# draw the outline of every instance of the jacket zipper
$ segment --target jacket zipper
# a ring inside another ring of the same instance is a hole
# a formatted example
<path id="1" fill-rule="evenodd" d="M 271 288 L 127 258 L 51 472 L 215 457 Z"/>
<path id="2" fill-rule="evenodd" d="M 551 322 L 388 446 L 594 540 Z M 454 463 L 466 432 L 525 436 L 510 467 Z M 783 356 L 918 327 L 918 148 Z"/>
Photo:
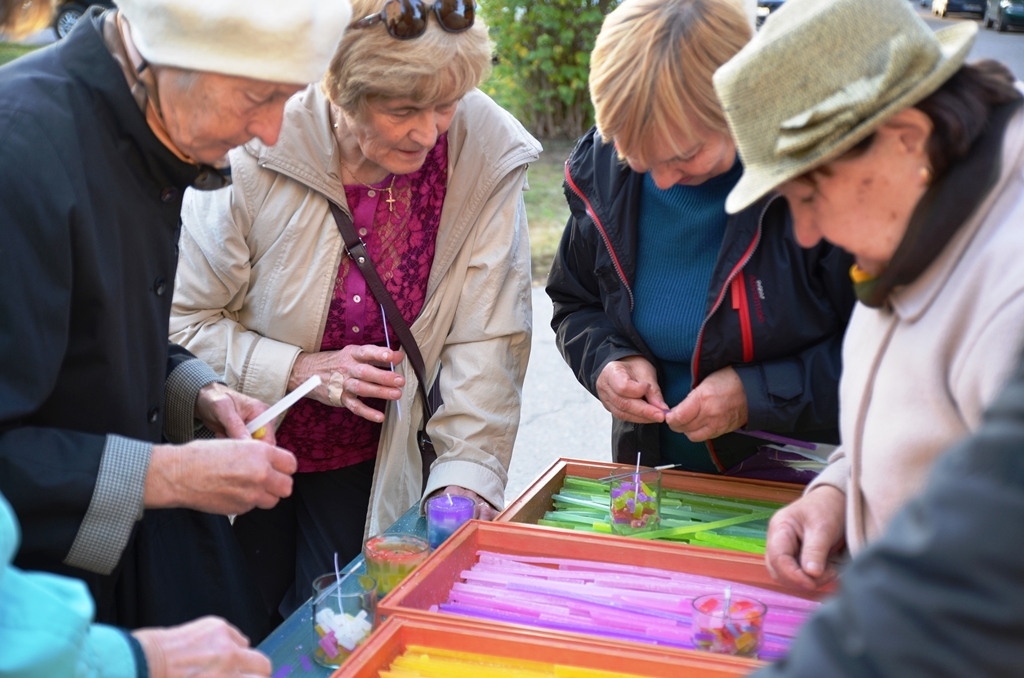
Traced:
<path id="1" fill-rule="evenodd" d="M 753 358 L 753 340 L 745 277 L 741 270 L 731 283 L 732 295 L 732 308 L 737 311 L 741 332 L 744 362 L 751 362 Z"/>
<path id="2" fill-rule="evenodd" d="M 606 247 L 615 267 L 618 276 L 628 294 L 630 311 L 634 310 L 634 297 L 619 260 L 613 248 L 609 237 L 603 225 L 593 209 L 589 201 L 583 194 L 581 190 L 577 187 L 570 174 L 568 161 L 565 162 L 564 168 L 564 172 L 567 183 L 572 191 L 584 202 L 586 211 L 599 231 Z"/>
<path id="3" fill-rule="evenodd" d="M 698 333 L 691 365 L 692 380 L 691 385 L 691 390 L 697 386 L 697 370 L 704 331 L 708 322 L 724 301 L 725 294 L 730 287 L 734 279 L 741 273 L 742 269 L 751 258 L 759 243 L 762 231 L 762 224 L 764 216 L 768 208 L 774 200 L 769 200 L 762 209 L 757 222 L 757 229 L 753 239 L 739 261 L 732 269 L 710 310 L 703 320 Z M 726 470 L 718 457 L 711 440 L 707 440 L 706 444 L 711 458 L 717 469 L 722 473 Z M 747 352 L 746 337 L 744 337 L 744 357 Z M 753 349 L 751 336 L 750 352 L 752 357 Z M 749 312 L 747 318 L 749 331 Z"/>

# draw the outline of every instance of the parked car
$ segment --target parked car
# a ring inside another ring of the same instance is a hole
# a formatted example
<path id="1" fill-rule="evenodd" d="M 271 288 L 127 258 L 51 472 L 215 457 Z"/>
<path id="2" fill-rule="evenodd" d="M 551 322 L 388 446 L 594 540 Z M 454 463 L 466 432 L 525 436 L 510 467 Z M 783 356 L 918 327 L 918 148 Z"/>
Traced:
<path id="1" fill-rule="evenodd" d="M 60 0 L 56 6 L 54 19 L 52 23 L 52 27 L 58 39 L 64 38 L 91 5 L 99 5 L 105 7 L 113 7 L 113 2 L 107 1 L 73 0 Z"/>
<path id="2" fill-rule="evenodd" d="M 1024 26 L 1024 0 L 986 0 L 986 5 L 983 22 L 986 28 L 991 28 L 995 25 L 1000 32 L 1006 31 L 1009 26 Z"/>
<path id="3" fill-rule="evenodd" d="M 772 12 L 776 10 L 783 4 L 784 0 L 757 0 L 756 21 L 756 25 L 759 27 L 768 16 Z"/>
<path id="4" fill-rule="evenodd" d="M 985 4 L 986 0 L 932 0 L 932 13 L 941 17 L 946 17 L 948 13 L 964 13 L 973 14 L 980 18 L 984 17 L 985 11 Z"/>

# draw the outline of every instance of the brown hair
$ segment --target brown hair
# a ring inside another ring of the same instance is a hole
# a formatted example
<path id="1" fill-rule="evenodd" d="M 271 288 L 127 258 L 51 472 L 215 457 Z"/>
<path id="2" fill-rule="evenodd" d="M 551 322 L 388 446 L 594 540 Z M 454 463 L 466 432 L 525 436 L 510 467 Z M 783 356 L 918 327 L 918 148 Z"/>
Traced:
<path id="1" fill-rule="evenodd" d="M 615 141 L 620 156 L 646 164 L 646 144 L 654 137 L 678 147 L 670 149 L 679 155 L 686 150 L 683 146 L 704 130 L 729 135 L 729 129 L 711 81 L 713 73 L 740 50 L 753 36 L 750 21 L 739 0 L 626 0 L 606 17 L 592 51 L 589 83 L 598 131 L 605 142 Z M 688 138 L 676 139 L 681 134 Z"/>
<path id="2" fill-rule="evenodd" d="M 9 38 L 20 39 L 33 32 L 44 28 L 50 23 L 54 7 L 54 0 L 0 0 L 0 32 L 5 32 Z"/>
<path id="3" fill-rule="evenodd" d="M 966 156 L 971 147 L 984 130 L 993 109 L 1021 97 L 1021 93 L 1014 87 L 1014 76 L 1004 64 L 987 59 L 963 66 L 937 90 L 913 106 L 928 115 L 934 126 L 927 148 L 934 175 L 939 176 L 952 164 Z"/>

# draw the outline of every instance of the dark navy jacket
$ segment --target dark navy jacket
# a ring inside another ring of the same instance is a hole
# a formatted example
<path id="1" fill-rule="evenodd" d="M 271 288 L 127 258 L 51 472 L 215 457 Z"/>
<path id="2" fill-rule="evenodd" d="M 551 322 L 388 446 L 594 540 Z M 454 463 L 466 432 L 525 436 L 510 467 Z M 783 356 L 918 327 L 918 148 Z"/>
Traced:
<path id="1" fill-rule="evenodd" d="M 262 603 L 250 582 L 225 517 L 180 509 L 148 509 L 137 525 L 114 574 L 102 575 L 63 564 L 94 495 L 106 444 L 114 437 L 159 444 L 163 439 L 166 377 L 181 363 L 194 358 L 167 340 L 183 193 L 200 176 L 198 167 L 178 160 L 152 133 L 118 66 L 102 40 L 99 11 L 93 9 L 65 39 L 0 68 L 0 491 L 10 500 L 23 526 L 23 540 L 15 565 L 78 577 L 88 583 L 96 600 L 96 620 L 128 627 L 178 624 L 208 613 L 224 616 L 255 640 L 263 636 Z"/>
<path id="2" fill-rule="evenodd" d="M 828 443 L 838 442 L 838 382 L 841 369 L 841 341 L 855 299 L 848 272 L 853 260 L 848 254 L 824 242 L 806 250 L 795 243 L 785 199 L 772 195 L 730 218 L 707 295 L 705 319 L 694 350 L 692 386 L 696 386 L 709 374 L 732 364 L 746 391 L 749 413 L 747 429 L 779 432 L 797 438 Z M 580 382 L 596 396 L 596 380 L 607 363 L 640 353 L 658 367 L 658 362 L 635 329 L 632 319 L 638 217 L 643 177 L 618 160 L 613 146 L 603 144 L 594 129 L 580 140 L 566 164 L 565 194 L 572 212 L 549 275 L 547 290 L 555 305 L 552 325 L 560 351 Z M 612 433 L 613 457 L 622 463 L 635 463 L 638 450 L 645 465 L 660 461 L 658 427 L 614 420 Z M 739 434 L 726 434 L 706 444 L 711 460 L 720 471 L 727 470 L 757 451 L 758 440 Z"/>

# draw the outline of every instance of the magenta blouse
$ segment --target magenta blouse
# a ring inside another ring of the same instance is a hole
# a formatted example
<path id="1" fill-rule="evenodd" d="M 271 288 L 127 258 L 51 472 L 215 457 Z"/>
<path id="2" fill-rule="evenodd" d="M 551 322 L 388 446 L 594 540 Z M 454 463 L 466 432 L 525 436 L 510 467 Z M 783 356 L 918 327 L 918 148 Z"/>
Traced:
<path id="1" fill-rule="evenodd" d="M 387 199 L 392 176 L 372 187 L 357 184 L 343 186 L 355 228 L 363 240 L 380 276 L 407 323 L 411 325 L 422 309 L 435 250 L 436 239 L 447 182 L 447 135 L 441 135 L 420 169 L 413 174 L 395 176 L 392 192 L 395 201 L 391 212 Z M 365 461 L 376 457 L 382 425 L 354 415 L 345 407 L 331 407 L 307 397 L 292 407 L 276 434 L 279 445 L 293 452 L 298 460 L 298 472 L 330 471 Z M 321 344 L 321 351 L 337 350 L 352 344 L 386 345 L 384 320 L 381 307 L 370 292 L 362 275 L 347 255 L 342 258 Z M 399 349 L 399 341 L 389 325 L 387 331 L 393 349 Z M 366 405 L 383 411 L 385 401 L 366 399 Z"/>

